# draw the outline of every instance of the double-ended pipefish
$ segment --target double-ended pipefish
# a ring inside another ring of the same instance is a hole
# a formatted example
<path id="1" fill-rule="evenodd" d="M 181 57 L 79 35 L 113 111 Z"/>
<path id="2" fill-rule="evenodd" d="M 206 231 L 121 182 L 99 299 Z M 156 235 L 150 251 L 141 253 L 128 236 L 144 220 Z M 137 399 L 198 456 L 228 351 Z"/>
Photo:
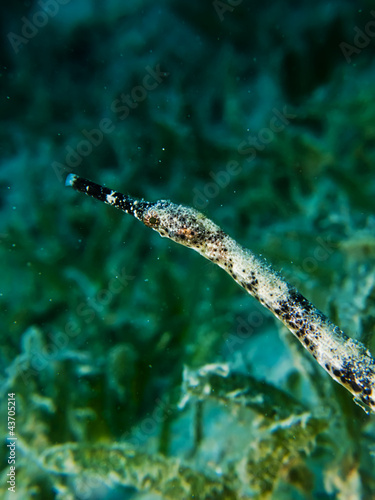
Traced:
<path id="1" fill-rule="evenodd" d="M 375 412 L 375 360 L 363 344 L 347 336 L 320 311 L 303 296 L 264 260 L 243 247 L 230 237 L 217 225 L 194 208 L 178 205 L 166 200 L 151 202 L 136 199 L 99 185 L 71 173 L 66 180 L 66 185 L 123 211 L 131 215 L 159 233 L 162 237 L 166 237 L 180 244 L 191 248 L 229 273 L 235 281 L 267 308 L 287 327 L 334 380 L 343 386 L 354 396 L 354 400 L 365 410 Z"/>

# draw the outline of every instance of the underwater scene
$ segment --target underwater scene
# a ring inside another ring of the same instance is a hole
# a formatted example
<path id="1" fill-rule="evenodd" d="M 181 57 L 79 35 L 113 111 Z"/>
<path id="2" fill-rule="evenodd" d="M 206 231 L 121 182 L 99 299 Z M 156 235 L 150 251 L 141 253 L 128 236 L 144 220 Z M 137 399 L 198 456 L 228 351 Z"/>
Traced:
<path id="1" fill-rule="evenodd" d="M 19 0 L 1 3 L 0 248 L 0 430 L 0 498 L 6 500 L 375 500 L 375 5 L 372 1 L 136 0 Z"/>

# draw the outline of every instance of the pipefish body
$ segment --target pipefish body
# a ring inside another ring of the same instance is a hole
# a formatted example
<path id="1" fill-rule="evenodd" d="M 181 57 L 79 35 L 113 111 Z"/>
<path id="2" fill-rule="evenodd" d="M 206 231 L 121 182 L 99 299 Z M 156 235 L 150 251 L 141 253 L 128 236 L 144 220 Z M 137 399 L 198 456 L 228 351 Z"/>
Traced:
<path id="1" fill-rule="evenodd" d="M 168 200 L 161 200 L 154 202 L 139 200 L 104 187 L 73 174 L 69 174 L 66 180 L 66 185 L 123 211 L 131 215 L 159 233 L 162 237 L 166 237 L 180 244 L 191 248 L 229 273 L 235 281 L 267 308 L 285 325 L 334 380 L 346 388 L 354 396 L 354 400 L 366 411 L 375 412 L 375 360 L 363 344 L 347 336 L 320 311 L 262 259 L 243 247 L 230 237 L 217 225 L 194 208 L 175 204 Z"/>

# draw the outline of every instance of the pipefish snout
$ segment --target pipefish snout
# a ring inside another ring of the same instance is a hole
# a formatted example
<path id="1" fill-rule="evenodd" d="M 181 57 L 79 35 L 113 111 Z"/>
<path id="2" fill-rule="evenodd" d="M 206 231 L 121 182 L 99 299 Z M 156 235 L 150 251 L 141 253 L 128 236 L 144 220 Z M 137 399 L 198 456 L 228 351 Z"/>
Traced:
<path id="1" fill-rule="evenodd" d="M 71 173 L 67 178 L 66 185 L 126 212 L 156 231 L 162 236 L 195 250 L 230 274 L 235 281 L 267 308 L 288 328 L 334 380 L 346 388 L 354 397 L 354 401 L 365 410 L 375 412 L 375 360 L 363 344 L 348 337 L 320 311 L 262 259 L 240 245 L 213 222 L 195 209 L 173 203 L 167 200 L 152 202 L 138 200 L 94 183 Z"/>

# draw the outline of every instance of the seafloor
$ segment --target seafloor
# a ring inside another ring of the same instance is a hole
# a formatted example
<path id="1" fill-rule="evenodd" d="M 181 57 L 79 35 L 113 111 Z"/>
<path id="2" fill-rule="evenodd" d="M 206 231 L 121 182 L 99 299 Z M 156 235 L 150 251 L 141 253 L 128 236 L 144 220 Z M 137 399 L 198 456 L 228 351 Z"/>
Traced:
<path id="1" fill-rule="evenodd" d="M 64 187 L 65 175 L 72 172 L 125 193 L 151 200 L 168 199 L 198 208 L 246 247 L 263 256 L 348 335 L 363 342 L 375 355 L 375 12 L 373 2 L 336 1 L 151 0 L 32 0 L 1 3 L 0 254 L 0 360 L 1 498 L 29 500 L 292 499 L 351 500 L 375 498 L 375 418 L 354 403 L 349 392 L 334 382 L 286 329 L 221 270 L 193 252 L 161 237 L 118 211 Z M 15 492 L 11 491 L 8 404 L 8 393 L 15 394 Z"/>

